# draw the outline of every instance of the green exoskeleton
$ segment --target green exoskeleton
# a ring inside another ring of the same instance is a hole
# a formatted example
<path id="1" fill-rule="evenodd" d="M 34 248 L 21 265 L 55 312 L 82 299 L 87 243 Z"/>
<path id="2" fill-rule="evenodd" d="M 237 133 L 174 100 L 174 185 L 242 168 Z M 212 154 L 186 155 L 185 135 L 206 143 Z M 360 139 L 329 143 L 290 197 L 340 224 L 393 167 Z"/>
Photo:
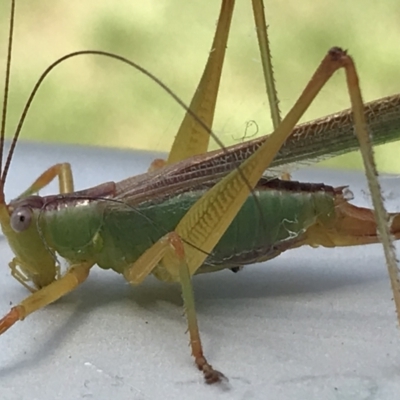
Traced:
<path id="1" fill-rule="evenodd" d="M 173 93 L 169 92 L 187 111 L 168 160 L 155 162 L 148 173 L 117 182 L 110 182 L 75 193 L 70 165 L 66 163 L 54 165 L 42 174 L 21 196 L 7 204 L 5 200 L 4 187 L 13 149 L 9 153 L 1 178 L 0 207 L 0 223 L 15 257 L 10 264 L 12 275 L 32 293 L 0 320 L 0 333 L 4 333 L 16 322 L 65 295 L 84 282 L 95 265 L 116 271 L 132 284 L 139 284 L 151 273 L 163 281 L 181 283 L 191 348 L 197 367 L 203 372 L 207 384 L 217 382 L 224 378 L 223 374 L 211 366 L 204 355 L 200 339 L 191 280 L 194 274 L 230 269 L 236 271 L 242 266 L 274 258 L 286 250 L 305 245 L 326 247 L 360 245 L 382 241 L 391 275 L 398 311 L 400 306 L 396 265 L 390 238 L 400 239 L 400 214 L 387 215 L 383 207 L 370 152 L 367 124 L 372 132 L 373 145 L 399 138 L 400 95 L 369 103 L 364 110 L 352 59 L 341 48 L 332 48 L 326 55 L 297 102 L 284 119 L 275 118 L 275 132 L 269 136 L 213 152 L 207 153 L 218 88 L 234 4 L 233 0 L 223 0 L 212 49 L 201 81 L 189 109 Z M 276 177 L 299 162 L 340 154 L 358 147 L 358 140 L 361 144 L 376 211 L 353 206 L 346 199 L 342 188 L 280 180 Z M 341 67 L 345 69 L 353 111 L 346 111 L 297 127 L 298 121 L 330 76 Z M 262 2 L 253 1 L 263 62 L 268 56 L 265 23 L 262 12 Z M 96 54 L 115 58 L 139 69 L 166 89 L 157 79 L 134 63 L 122 57 L 99 51 L 87 51 L 67 55 L 62 59 L 83 54 Z M 35 194 L 55 178 L 60 181 L 60 194 L 42 197 Z M 58 256 L 68 261 L 69 267 L 65 274 L 59 273 Z M 26 108 L 14 139 L 15 146 L 26 112 Z M 8 67 L 4 106 L 6 111 L 9 74 Z M 1 134 L 4 141 L 5 110 Z M 11 22 L 15 17 L 13 0 Z M 358 139 L 353 135 L 354 125 Z"/>

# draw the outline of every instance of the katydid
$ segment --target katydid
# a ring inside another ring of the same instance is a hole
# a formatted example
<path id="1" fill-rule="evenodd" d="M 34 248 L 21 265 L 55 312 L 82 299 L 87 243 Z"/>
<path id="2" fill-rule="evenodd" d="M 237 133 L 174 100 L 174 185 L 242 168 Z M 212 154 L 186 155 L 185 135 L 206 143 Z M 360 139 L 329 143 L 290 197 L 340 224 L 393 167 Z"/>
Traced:
<path id="1" fill-rule="evenodd" d="M 68 293 L 85 281 L 94 265 L 119 272 L 129 283 L 139 284 L 151 273 L 163 281 L 180 282 L 188 323 L 192 353 L 208 384 L 221 381 L 225 376 L 210 365 L 203 354 L 194 303 L 191 276 L 199 273 L 230 269 L 236 271 L 238 267 L 273 258 L 286 250 L 304 245 L 329 247 L 367 244 L 382 240 L 392 281 L 396 308 L 400 311 L 398 271 L 391 240 L 400 238 L 400 214 L 386 215 L 377 185 L 361 97 L 352 59 L 341 48 L 332 48 L 325 57 L 296 104 L 281 122 L 278 116 L 274 133 L 268 137 L 206 154 L 211 127 L 234 2 L 223 0 L 211 53 L 200 84 L 189 109 L 169 90 L 169 94 L 188 111 L 167 162 L 158 162 L 152 166 L 153 171 L 118 182 L 110 182 L 75 193 L 69 164 L 58 164 L 48 169 L 18 198 L 6 204 L 4 187 L 13 152 L 27 109 L 23 114 L 1 176 L 0 221 L 4 233 L 16 257 L 10 263 L 12 275 L 33 293 L 0 320 L 0 333 L 4 333 L 16 322 Z M 331 156 L 356 148 L 352 127 L 353 123 L 364 154 L 377 218 L 375 223 L 374 211 L 353 206 L 347 201 L 341 188 L 273 179 L 283 166 L 326 156 L 328 144 L 334 141 L 336 148 L 328 150 Z M 353 112 L 347 111 L 295 129 L 298 121 L 330 76 L 339 68 L 345 68 Z M 366 115 L 375 143 L 398 139 L 400 96 L 394 96 L 371 103 L 367 108 Z M 163 85 L 137 64 L 122 57 L 99 51 L 84 51 L 69 55 L 64 58 L 85 54 L 105 55 L 130 64 Z M 41 197 L 35 194 L 56 177 L 60 183 L 60 195 Z M 3 145 L 8 88 L 12 31 L 11 23 L 9 52 L 1 138 Z M 65 275 L 60 275 L 57 256 L 68 260 L 69 268 Z M 259 14 L 263 4 L 253 1 L 255 13 Z M 266 32 L 262 21 L 257 23 L 258 32 Z M 261 53 L 265 55 L 265 40 L 261 39 Z M 278 172 L 272 170 L 263 175 L 269 167 L 278 168 Z M 13 0 L 11 21 L 13 21 L 15 4 Z M 322 140 L 326 144 L 317 148 Z"/>

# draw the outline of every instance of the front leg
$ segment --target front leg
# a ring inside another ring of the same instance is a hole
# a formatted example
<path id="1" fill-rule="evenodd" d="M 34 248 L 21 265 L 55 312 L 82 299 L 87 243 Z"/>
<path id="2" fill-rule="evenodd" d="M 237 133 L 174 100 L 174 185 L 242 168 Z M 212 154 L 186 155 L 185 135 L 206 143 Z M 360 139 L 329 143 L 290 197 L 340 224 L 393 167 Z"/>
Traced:
<path id="1" fill-rule="evenodd" d="M 7 315 L 0 319 L 0 335 L 2 334 L 18 321 L 22 321 L 24 319 L 30 314 L 44 307 L 60 298 L 73 290 L 87 279 L 88 276 L 93 263 L 82 263 L 80 264 L 72 265 L 66 274 L 58 280 L 54 281 L 45 287 L 32 294 L 16 306 L 12 308 Z"/>

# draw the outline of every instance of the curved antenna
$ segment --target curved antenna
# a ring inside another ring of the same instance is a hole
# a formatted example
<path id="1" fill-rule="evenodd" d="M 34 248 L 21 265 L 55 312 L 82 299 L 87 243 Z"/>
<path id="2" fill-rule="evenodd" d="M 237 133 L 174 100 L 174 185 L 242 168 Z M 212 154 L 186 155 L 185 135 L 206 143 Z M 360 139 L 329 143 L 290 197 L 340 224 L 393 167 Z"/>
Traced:
<path id="1" fill-rule="evenodd" d="M 11 4 L 10 19 L 7 54 L 5 79 L 2 111 L 2 115 L 0 135 L 0 171 L 2 171 L 2 164 L 4 147 L 5 131 L 7 115 L 7 111 L 9 91 L 9 86 L 11 66 L 12 49 L 13 35 L 14 26 L 15 4 L 15 0 L 12 0 Z M 0 179 L 0 202 L 4 202 L 4 181 Z"/>
<path id="2" fill-rule="evenodd" d="M 164 90 L 169 95 L 188 113 L 196 120 L 205 131 L 209 133 L 216 143 L 226 152 L 226 149 L 223 143 L 211 129 L 197 116 L 195 112 L 190 109 L 181 98 L 174 93 L 171 89 L 158 78 L 146 69 L 138 64 L 122 56 L 110 52 L 95 50 L 83 50 L 70 53 L 60 58 L 51 64 L 41 75 L 35 85 L 26 103 L 18 123 L 14 137 L 11 144 L 0 180 L 2 186 L 4 186 L 13 155 L 24 121 L 35 96 L 42 83 L 49 73 L 58 65 L 64 61 L 71 58 L 83 55 L 99 55 L 120 61 L 134 68 L 142 73 L 149 78 Z M 247 185 L 251 194 L 254 196 L 254 190 L 247 181 L 240 167 L 235 167 Z M 263 212 L 258 202 L 256 202 L 260 216 L 263 216 Z"/>
<path id="3" fill-rule="evenodd" d="M 1 180 L 4 185 L 11 161 L 12 155 L 14 151 L 24 122 L 28 111 L 38 90 L 46 77 L 57 65 L 71 58 L 83 55 L 98 55 L 103 56 L 117 60 L 129 65 L 136 69 L 148 77 L 158 85 L 169 95 L 187 112 L 207 131 L 221 148 L 226 148 L 222 142 L 215 134 L 185 103 L 182 99 L 178 96 L 165 84 L 158 78 L 150 72 L 136 63 L 122 56 L 110 52 L 94 50 L 83 50 L 70 53 L 60 58 L 51 64 L 42 74 L 36 83 L 27 101 L 20 118 L 7 158 L 4 169 L 1 176 Z"/>

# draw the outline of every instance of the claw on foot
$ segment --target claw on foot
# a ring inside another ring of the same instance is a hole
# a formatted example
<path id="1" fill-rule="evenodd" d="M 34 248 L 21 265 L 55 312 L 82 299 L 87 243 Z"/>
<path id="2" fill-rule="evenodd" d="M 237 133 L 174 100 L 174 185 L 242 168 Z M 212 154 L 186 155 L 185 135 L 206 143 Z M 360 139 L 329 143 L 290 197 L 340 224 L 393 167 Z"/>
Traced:
<path id="1" fill-rule="evenodd" d="M 217 370 L 213 369 L 213 367 L 209 364 L 208 363 L 204 357 L 199 357 L 201 358 L 196 359 L 196 364 L 199 370 L 203 372 L 204 378 L 206 383 L 208 384 L 212 384 L 217 383 L 223 381 L 228 381 L 224 374 L 223 374 Z"/>
<path id="2" fill-rule="evenodd" d="M 203 370 L 204 378 L 206 383 L 209 384 L 219 383 L 220 382 L 229 380 L 225 377 L 225 375 L 218 371 L 211 368 L 210 370 Z"/>

